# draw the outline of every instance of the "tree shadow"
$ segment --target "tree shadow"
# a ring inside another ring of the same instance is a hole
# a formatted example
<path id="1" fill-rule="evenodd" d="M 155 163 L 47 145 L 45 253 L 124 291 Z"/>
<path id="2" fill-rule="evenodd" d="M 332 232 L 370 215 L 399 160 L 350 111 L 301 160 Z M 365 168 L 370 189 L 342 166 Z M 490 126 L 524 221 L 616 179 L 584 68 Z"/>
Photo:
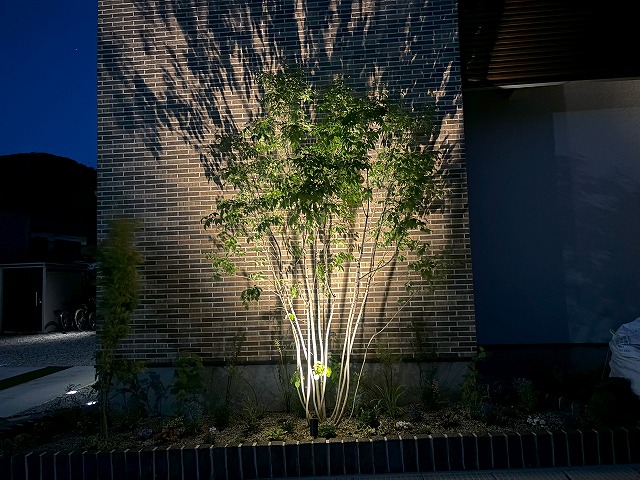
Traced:
<path id="1" fill-rule="evenodd" d="M 371 0 L 267 0 L 260 2 L 248 0 L 210 1 L 186 0 L 131 0 L 134 12 L 122 13 L 101 9 L 98 28 L 98 91 L 109 98 L 99 97 L 100 109 L 99 136 L 122 135 L 124 145 L 109 147 L 118 150 L 134 149 L 134 153 L 125 153 L 125 161 L 143 153 L 159 164 L 171 161 L 176 143 L 187 147 L 185 154 L 197 155 L 205 177 L 222 191 L 218 175 L 222 159 L 212 154 L 208 147 L 218 135 L 232 133 L 260 113 L 259 92 L 255 79 L 257 73 L 292 64 L 304 67 L 313 82 L 324 84 L 339 75 L 355 90 L 364 92 L 372 88 L 386 89 L 390 98 L 413 108 L 433 107 L 437 113 L 437 123 L 432 143 L 443 155 L 442 173 L 445 183 L 455 189 L 464 174 L 459 133 L 449 134 L 446 123 L 462 113 L 462 103 L 455 8 L 451 5 L 450 22 L 443 20 L 443 4 L 421 0 L 388 3 Z M 439 208 L 442 212 L 452 204 L 447 199 Z M 122 22 L 118 15 L 131 17 Z M 452 202 L 460 203 L 459 194 Z"/>
<path id="2" fill-rule="evenodd" d="M 148 0 L 134 0 L 137 29 L 119 33 L 105 17 L 99 21 L 98 50 L 99 83 L 106 86 L 117 85 L 119 91 L 102 110 L 110 111 L 119 128 L 133 134 L 157 161 L 166 149 L 162 132 L 169 130 L 186 144 L 198 147 L 203 168 L 209 178 L 214 179 L 220 160 L 210 156 L 204 147 L 215 133 L 229 133 L 258 112 L 258 92 L 255 73 L 287 64 L 301 65 L 320 83 L 348 71 L 346 81 L 358 90 L 383 85 L 393 97 L 402 98 L 411 106 L 435 105 L 441 119 L 454 114 L 461 107 L 459 90 L 450 87 L 450 76 L 456 66 L 456 32 L 449 26 L 428 23 L 429 16 L 437 13 L 438 6 L 416 0 L 404 2 L 400 12 L 368 1 L 317 2 L 292 0 L 209 2 L 186 0 L 155 2 Z M 407 75 L 398 82 L 397 67 L 404 69 Z"/>

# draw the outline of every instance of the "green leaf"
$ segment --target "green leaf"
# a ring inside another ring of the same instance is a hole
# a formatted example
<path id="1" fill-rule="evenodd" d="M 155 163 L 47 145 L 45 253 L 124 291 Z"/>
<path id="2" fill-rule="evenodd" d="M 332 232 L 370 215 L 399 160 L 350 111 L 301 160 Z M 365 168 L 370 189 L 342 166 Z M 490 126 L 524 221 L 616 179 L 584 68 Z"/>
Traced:
<path id="1" fill-rule="evenodd" d="M 241 292 L 241 300 L 243 305 L 245 309 L 248 309 L 251 302 L 257 302 L 261 296 L 262 288 L 256 285 L 247 288 Z"/>
<path id="2" fill-rule="evenodd" d="M 219 281 L 225 276 L 231 275 L 235 274 L 237 269 L 234 263 L 225 256 L 215 256 L 215 254 L 209 254 L 210 259 L 213 272 L 212 276 L 215 281 Z"/>
<path id="3" fill-rule="evenodd" d="M 290 379 L 290 383 L 293 384 L 296 388 L 300 388 L 301 383 L 301 379 L 299 371 L 295 371 L 292 375 Z"/>

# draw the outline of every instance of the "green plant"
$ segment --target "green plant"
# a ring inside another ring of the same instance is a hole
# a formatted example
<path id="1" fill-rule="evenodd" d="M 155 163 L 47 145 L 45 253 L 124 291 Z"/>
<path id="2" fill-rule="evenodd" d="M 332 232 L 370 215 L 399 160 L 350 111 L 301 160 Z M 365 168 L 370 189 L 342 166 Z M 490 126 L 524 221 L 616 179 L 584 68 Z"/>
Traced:
<path id="1" fill-rule="evenodd" d="M 215 250 L 209 254 L 215 279 L 239 275 L 247 285 L 240 297 L 246 309 L 259 300 L 266 285 L 279 299 L 285 322 L 290 326 L 296 350 L 297 392 L 308 418 L 312 415 L 338 423 L 358 391 L 352 391 L 351 372 L 352 353 L 362 324 L 369 295 L 379 278 L 386 278 L 401 264 L 411 272 L 406 286 L 410 297 L 417 291 L 432 284 L 440 263 L 426 242 L 428 215 L 444 192 L 438 169 L 439 153 L 430 145 L 438 133 L 431 109 L 411 110 L 389 100 L 384 88 L 361 97 L 344 82 L 335 80 L 324 88 L 314 87 L 298 69 L 285 69 L 279 72 L 256 75 L 262 91 L 263 114 L 238 131 L 222 134 L 211 148 L 211 155 L 224 158 L 217 176 L 226 191 L 211 214 L 201 219 L 205 228 L 214 230 Z M 327 389 L 331 371 L 336 379 L 335 393 L 329 401 Z M 332 345 L 340 368 L 329 368 Z M 242 269 L 234 263 L 241 257 Z M 387 324 L 398 317 L 392 314 Z M 247 258 L 257 259 L 253 266 Z M 247 249 L 256 255 L 247 257 Z"/>
<path id="2" fill-rule="evenodd" d="M 513 387 L 515 391 L 517 402 L 517 407 L 526 413 L 529 413 L 533 411 L 537 405 L 539 400 L 539 393 L 535 388 L 532 381 L 530 379 L 522 378 L 515 378 L 513 381 Z"/>
<path id="3" fill-rule="evenodd" d="M 98 248 L 98 278 L 97 282 L 101 289 L 97 311 L 98 319 L 97 333 L 99 348 L 96 354 L 96 369 L 99 391 L 99 406 L 101 414 L 101 435 L 105 440 L 108 436 L 108 422 L 110 393 L 115 378 L 120 378 L 142 371 L 143 367 L 141 363 L 137 363 L 115 356 L 121 341 L 129 334 L 131 317 L 139 302 L 140 281 L 137 269 L 143 262 L 142 256 L 134 244 L 134 235 L 138 225 L 137 221 L 121 219 L 113 222 L 108 235 Z"/>
<path id="4" fill-rule="evenodd" d="M 218 433 L 218 429 L 214 426 L 207 428 L 204 438 L 204 443 L 207 444 L 211 445 L 215 445 L 216 441 L 216 434 Z"/>
<path id="5" fill-rule="evenodd" d="M 595 388 L 587 404 L 586 408 L 587 416 L 594 426 L 598 428 L 604 428 L 627 427 L 631 425 L 637 425 L 640 420 L 640 399 L 635 395 L 631 389 L 631 384 L 629 379 L 613 377 L 599 383 Z"/>
<path id="6" fill-rule="evenodd" d="M 149 371 L 145 383 L 147 394 L 147 400 L 149 412 L 154 415 L 161 416 L 162 414 L 162 401 L 168 396 L 169 390 L 167 386 L 162 381 L 160 376 L 157 372 Z M 150 405 L 149 394 L 152 391 L 154 400 L 153 406 Z"/>
<path id="7" fill-rule="evenodd" d="M 327 439 L 335 437 L 337 432 L 337 428 L 335 424 L 328 422 L 323 422 L 318 425 L 318 436 L 322 438 L 326 438 Z"/>
<path id="8" fill-rule="evenodd" d="M 227 378 L 224 402 L 229 406 L 231 402 L 231 396 L 235 379 L 241 375 L 238 359 L 244 342 L 246 337 L 245 333 L 235 332 L 233 337 L 232 350 L 230 359 L 225 363 L 224 368 L 227 374 Z"/>
<path id="9" fill-rule="evenodd" d="M 385 411 L 393 418 L 397 417 L 400 410 L 400 404 L 399 402 L 401 397 L 406 391 L 406 387 L 399 385 L 394 386 L 385 384 L 383 385 L 375 385 L 375 387 L 378 391 L 378 396 L 380 403 Z"/>
<path id="10" fill-rule="evenodd" d="M 226 428 L 230 425 L 233 414 L 233 410 L 229 404 L 225 403 L 220 403 L 212 407 L 210 411 L 214 425 L 217 429 L 222 430 Z"/>
<path id="11" fill-rule="evenodd" d="M 361 405 L 358 411 L 358 422 L 361 428 L 371 428 L 375 431 L 379 427 L 380 423 L 379 416 L 379 409 L 376 403 L 372 403 L 367 405 Z"/>
<path id="12" fill-rule="evenodd" d="M 426 411 L 438 411 L 442 406 L 443 400 L 439 382 L 434 378 L 435 374 L 434 371 L 421 371 L 419 397 L 421 407 Z"/>
<path id="13" fill-rule="evenodd" d="M 252 402 L 248 401 L 243 408 L 242 413 L 242 421 L 245 428 L 245 432 L 249 433 L 253 433 L 257 432 L 260 428 L 261 423 L 264 416 L 264 412 L 259 406 Z"/>
<path id="14" fill-rule="evenodd" d="M 295 424 L 293 420 L 294 419 L 288 418 L 282 422 L 281 426 L 283 430 L 287 433 L 290 433 L 294 431 L 295 425 Z"/>
<path id="15" fill-rule="evenodd" d="M 241 378 L 241 371 L 238 360 L 245 337 L 244 333 L 234 332 L 230 358 L 225 362 L 223 367 L 226 375 L 224 383 L 224 395 L 220 395 L 220 385 L 221 381 L 215 376 L 215 372 L 212 368 L 208 384 L 206 390 L 206 409 L 212 417 L 214 425 L 218 430 L 225 430 L 231 423 L 232 416 L 238 407 L 238 403 L 232 400 L 234 388 L 233 388 L 237 378 Z"/>
<path id="16" fill-rule="evenodd" d="M 191 352 L 186 352 L 179 355 L 174 364 L 174 382 L 170 389 L 170 393 L 176 396 L 176 411 L 178 415 L 185 415 L 186 406 L 193 403 L 198 403 L 199 397 L 204 391 L 203 375 L 204 369 L 201 357 L 195 353 Z"/>
<path id="17" fill-rule="evenodd" d="M 280 390 L 281 397 L 284 405 L 284 409 L 286 413 L 291 413 L 294 407 L 293 404 L 295 396 L 295 393 L 292 387 L 291 376 L 289 372 L 289 365 L 284 347 L 277 337 L 274 341 L 274 345 L 278 353 L 277 376 L 278 385 Z"/>
<path id="18" fill-rule="evenodd" d="M 116 391 L 122 396 L 122 410 L 127 412 L 128 416 L 135 417 L 132 423 L 133 428 L 138 423 L 141 418 L 147 417 L 149 412 L 148 405 L 148 392 L 141 383 L 139 373 L 142 371 L 135 368 L 125 374 L 121 371 L 118 379 L 119 381 Z"/>
<path id="19" fill-rule="evenodd" d="M 401 360 L 395 355 L 384 344 L 379 344 L 377 348 L 379 358 L 382 372 L 381 381 L 373 384 L 374 398 L 378 405 L 392 417 L 395 418 L 398 414 L 400 410 L 400 400 L 407 390 L 406 386 L 397 384 L 394 377 L 397 369 Z"/>
<path id="20" fill-rule="evenodd" d="M 184 428 L 185 433 L 192 434 L 200 431 L 203 425 L 203 413 L 202 404 L 198 402 L 190 402 L 187 403 L 181 416 L 182 421 Z"/>
<path id="21" fill-rule="evenodd" d="M 283 440 L 287 432 L 283 429 L 279 427 L 275 427 L 268 429 L 265 433 L 268 439 L 274 441 L 279 441 Z"/>
<path id="22" fill-rule="evenodd" d="M 110 424 L 112 429 L 117 432 L 120 431 L 132 431 L 136 429 L 140 426 L 141 422 L 145 416 L 137 403 L 133 405 L 123 405 L 122 407 L 111 412 Z"/>
<path id="23" fill-rule="evenodd" d="M 307 412 L 305 406 L 297 395 L 292 399 L 292 413 L 299 418 L 306 418 Z M 291 379 L 291 385 L 294 385 L 294 378 L 295 372 Z"/>
<path id="24" fill-rule="evenodd" d="M 488 356 L 483 347 L 478 347 L 478 349 L 467 366 L 467 372 L 464 376 L 461 391 L 461 400 L 471 418 L 477 418 L 481 416 L 483 411 L 483 407 L 488 399 L 487 388 L 481 383 L 482 376 L 479 370 L 479 363 Z"/>
<path id="25" fill-rule="evenodd" d="M 434 411 L 439 409 L 442 405 L 442 394 L 439 383 L 435 378 L 437 370 L 431 362 L 437 358 L 435 344 L 427 341 L 428 333 L 427 328 L 420 326 L 416 320 L 412 317 L 411 324 L 414 336 L 413 339 L 413 345 L 414 357 L 417 361 L 419 372 L 419 398 L 421 407 L 426 411 Z"/>

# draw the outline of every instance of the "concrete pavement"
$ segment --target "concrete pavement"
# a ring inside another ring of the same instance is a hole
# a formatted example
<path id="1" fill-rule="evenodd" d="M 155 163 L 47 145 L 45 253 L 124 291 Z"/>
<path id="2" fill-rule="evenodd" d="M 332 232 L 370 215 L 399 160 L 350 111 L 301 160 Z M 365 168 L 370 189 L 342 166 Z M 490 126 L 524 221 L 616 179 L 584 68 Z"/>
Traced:
<path id="1" fill-rule="evenodd" d="M 17 376 L 40 369 L 41 367 L 0 367 L 0 380 L 11 378 Z"/>
<path id="2" fill-rule="evenodd" d="M 66 396 L 69 390 L 78 390 L 91 385 L 95 382 L 95 368 L 91 366 L 73 366 L 61 371 L 44 376 L 0 391 L 0 418 L 10 419 L 19 413 L 44 404 L 56 399 L 64 401 L 68 398 L 71 405 L 72 399 Z M 38 369 L 30 367 L 0 367 L 0 380 Z"/>
<path id="3" fill-rule="evenodd" d="M 297 480 L 636 480 L 640 479 L 640 465 L 634 464 L 632 465 L 598 466 L 567 468 L 539 469 L 512 469 L 508 470 L 445 472 L 398 474 L 329 476 L 317 477 L 301 477 Z"/>

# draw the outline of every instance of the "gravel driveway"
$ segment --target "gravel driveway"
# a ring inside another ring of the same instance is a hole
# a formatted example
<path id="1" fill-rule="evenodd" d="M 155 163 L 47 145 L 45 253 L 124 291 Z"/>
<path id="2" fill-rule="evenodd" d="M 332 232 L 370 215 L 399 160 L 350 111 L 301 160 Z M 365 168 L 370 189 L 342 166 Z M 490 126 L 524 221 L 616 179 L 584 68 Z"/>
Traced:
<path id="1" fill-rule="evenodd" d="M 15 366 L 33 367 L 48 366 L 94 366 L 95 362 L 96 335 L 94 331 L 77 332 L 58 332 L 24 335 L 0 335 L 0 367 Z"/>

